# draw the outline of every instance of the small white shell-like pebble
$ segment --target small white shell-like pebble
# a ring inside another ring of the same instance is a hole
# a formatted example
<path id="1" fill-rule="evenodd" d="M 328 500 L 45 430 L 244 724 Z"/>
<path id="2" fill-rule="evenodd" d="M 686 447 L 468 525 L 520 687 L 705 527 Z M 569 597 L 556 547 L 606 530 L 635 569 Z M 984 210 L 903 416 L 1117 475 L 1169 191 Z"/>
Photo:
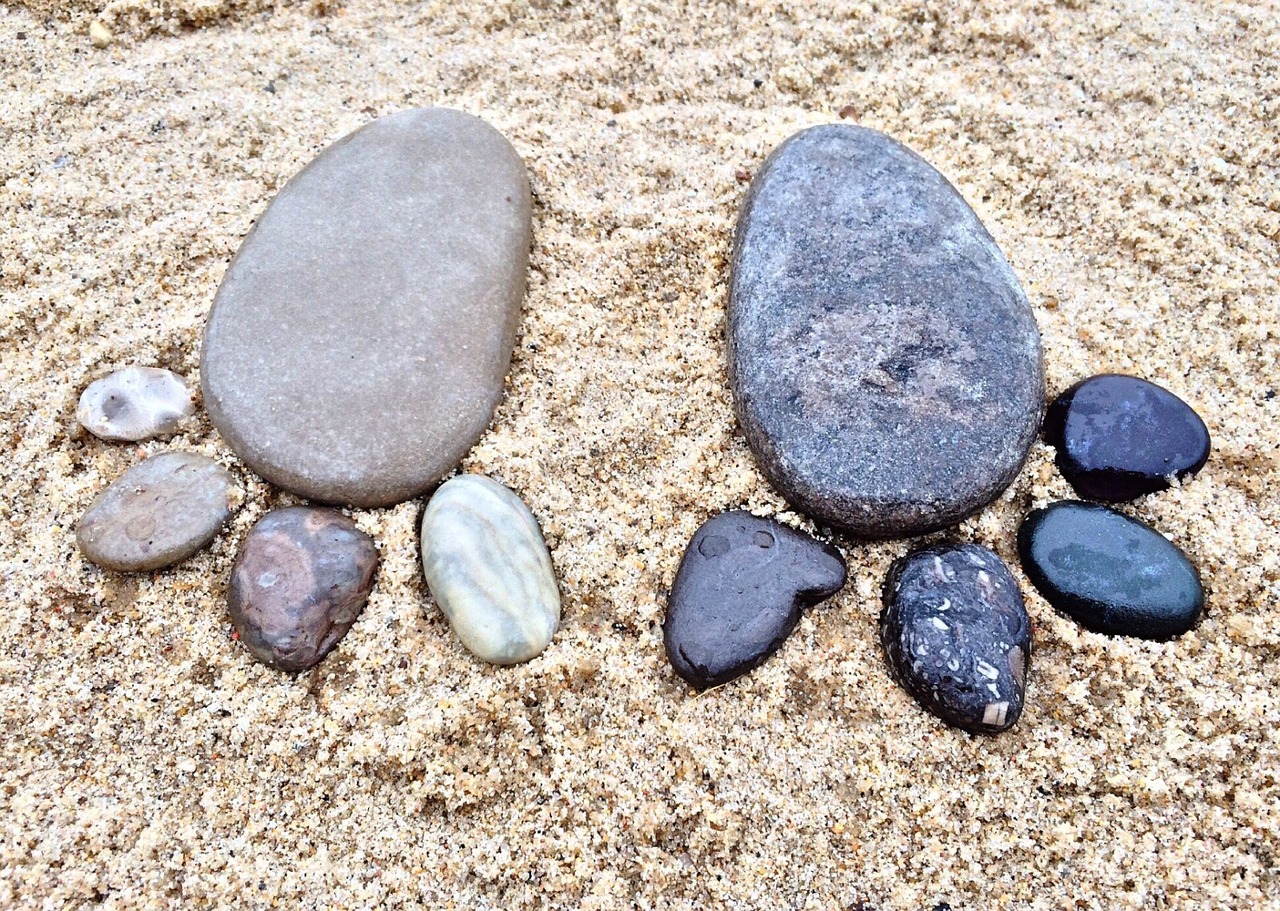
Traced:
<path id="1" fill-rule="evenodd" d="M 89 384 L 80 398 L 76 414 L 78 421 L 90 432 L 101 439 L 113 441 L 139 441 L 174 433 L 180 422 L 194 413 L 194 405 L 189 391 L 181 377 L 169 370 L 147 367 L 127 367 Z"/>
<path id="2" fill-rule="evenodd" d="M 462 644 L 476 656 L 491 663 L 507 665 L 527 661 L 544 651 L 559 626 L 561 603 L 550 557 L 535 517 L 517 495 L 499 483 L 481 475 L 460 475 L 444 483 L 431 498 L 424 515 L 421 536 L 424 571 L 429 588 Z"/>

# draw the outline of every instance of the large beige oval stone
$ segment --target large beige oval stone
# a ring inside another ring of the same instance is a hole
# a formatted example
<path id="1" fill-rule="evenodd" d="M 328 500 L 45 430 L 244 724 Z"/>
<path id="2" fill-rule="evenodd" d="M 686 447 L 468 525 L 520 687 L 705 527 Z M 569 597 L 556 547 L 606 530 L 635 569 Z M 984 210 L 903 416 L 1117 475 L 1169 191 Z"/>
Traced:
<path id="1" fill-rule="evenodd" d="M 526 169 L 504 136 L 474 116 L 446 109 L 417 109 L 383 117 L 333 144 L 285 186 L 259 220 L 227 270 L 205 330 L 201 372 L 205 405 L 215 425 L 237 454 L 258 474 L 281 487 L 316 500 L 365 507 L 389 505 L 423 493 L 454 468 L 484 431 L 502 394 L 524 293 L 531 232 L 531 205 Z"/>

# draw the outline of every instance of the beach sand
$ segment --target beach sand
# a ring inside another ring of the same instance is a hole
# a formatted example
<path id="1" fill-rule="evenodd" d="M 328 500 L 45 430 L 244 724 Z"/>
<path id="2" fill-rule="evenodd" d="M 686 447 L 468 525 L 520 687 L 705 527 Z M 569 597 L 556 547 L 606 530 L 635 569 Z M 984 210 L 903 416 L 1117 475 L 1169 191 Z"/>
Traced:
<path id="1" fill-rule="evenodd" d="M 1280 909 L 1280 558 L 1280 400 L 1280 9 L 1273 3 L 1060 2 L 604 3 L 217 2 L 212 0 L 22 0 L 0 12 L 0 687 L 0 908 L 933 909 Z M 982 739 L 944 727 L 890 681 L 876 636 L 883 573 L 912 543 L 834 539 L 851 563 L 847 589 L 807 615 L 780 653 L 746 678 L 697 696 L 670 671 L 660 637 L 665 598 L 687 539 L 709 514 L 741 506 L 814 530 L 766 485 L 736 426 L 725 374 L 727 253 L 750 174 L 797 128 L 844 119 L 891 133 L 941 169 L 982 217 L 1024 283 L 1042 329 L 1050 396 L 1091 372 L 1131 372 L 1162 384 L 1195 406 L 1214 434 L 1214 454 L 1198 478 L 1125 507 L 1186 549 L 1205 576 L 1209 614 L 1193 633 L 1164 644 L 1095 636 L 1053 612 L 1017 570 L 1013 535 L 1026 510 L 1072 494 L 1041 443 L 1004 497 L 944 536 L 993 546 L 1021 579 L 1036 633 L 1026 713 L 1011 733 Z M 426 104 L 463 108 L 502 129 L 527 162 L 536 200 L 529 289 L 505 401 L 465 465 L 519 491 L 543 524 L 564 595 L 564 625 L 545 654 L 519 668 L 486 667 L 460 648 L 424 587 L 415 538 L 422 501 L 352 514 L 383 554 L 375 592 L 350 634 L 317 669 L 293 678 L 255 663 L 233 637 L 224 597 L 231 560 L 247 530 L 268 508 L 297 501 L 251 476 L 201 415 L 172 441 L 108 445 L 77 429 L 74 403 L 89 381 L 127 364 L 166 366 L 197 383 L 201 330 L 227 261 L 274 193 L 325 145 L 379 115 Z M 73 526 L 95 493 L 144 455 L 177 447 L 211 455 L 235 471 L 244 503 L 212 548 L 170 571 L 132 577 L 98 571 L 76 552 Z"/>

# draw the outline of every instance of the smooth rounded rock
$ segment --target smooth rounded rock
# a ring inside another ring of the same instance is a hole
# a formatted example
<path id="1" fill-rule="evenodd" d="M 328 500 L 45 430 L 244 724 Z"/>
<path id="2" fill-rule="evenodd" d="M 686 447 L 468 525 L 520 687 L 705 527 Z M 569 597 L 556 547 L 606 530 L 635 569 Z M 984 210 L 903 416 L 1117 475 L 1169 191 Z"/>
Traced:
<path id="1" fill-rule="evenodd" d="M 174 434 L 184 419 L 195 413 L 190 392 L 181 377 L 169 370 L 150 367 L 126 367 L 90 384 L 81 395 L 76 412 L 78 422 L 96 436 L 107 441 L 139 441 Z"/>
<path id="2" fill-rule="evenodd" d="M 289 507 L 268 512 L 247 534 L 233 567 L 228 594 L 229 613 L 242 641 L 255 658 L 282 671 L 300 672 L 316 665 L 347 633 L 363 609 L 373 586 L 379 553 L 372 539 L 339 511 L 310 507 Z"/>
<path id="3" fill-rule="evenodd" d="M 229 471 L 205 456 L 183 452 L 167 452 L 149 458 L 133 466 L 97 496 L 77 525 L 77 545 L 88 560 L 106 569 L 123 572 L 151 571 L 176 564 L 208 545 L 231 515 L 231 502 L 237 487 Z"/>
<path id="4" fill-rule="evenodd" d="M 1018 531 L 1018 548 L 1023 568 L 1030 580 L 1050 604 L 1094 632 L 1156 640 L 1171 639 L 1191 629 L 1204 609 L 1204 592 L 1198 571 L 1183 552 L 1150 526 L 1102 505 L 1065 500 L 1028 514 Z"/>
<path id="5" fill-rule="evenodd" d="M 881 640 L 892 675 L 919 704 L 947 723 L 973 733 L 994 734 L 1009 729 L 1022 714 L 1032 645 L 1030 620 L 1015 579 L 1000 558 L 988 548 L 973 544 L 946 544 L 918 550 L 894 562 L 887 577 L 880 626 Z"/>
<path id="6" fill-rule="evenodd" d="M 695 688 L 704 689 L 726 683 L 758 667 L 781 647 L 796 625 L 803 609 L 817 604 L 839 591 L 847 579 L 846 561 L 834 547 L 776 521 L 733 510 L 710 518 L 697 530 L 688 545 L 675 578 L 663 627 L 666 653 L 675 671 Z"/>
<path id="7" fill-rule="evenodd" d="M 1172 478 L 1184 479 L 1198 472 L 1208 460 L 1211 444 L 1208 429 L 1192 408 L 1181 399 L 1154 383 L 1133 376 L 1102 374 L 1078 382 L 1056 398 L 1047 411 L 1044 424 L 1045 441 L 1056 448 L 1056 465 L 1074 489 L 1083 496 L 1115 503 L 1170 487 Z"/>
<path id="8" fill-rule="evenodd" d="M 250 467 L 268 481 L 314 500 L 364 507 L 387 506 L 423 493 L 455 467 L 485 429 L 501 397 L 518 323 L 531 236 L 531 204 L 525 165 L 505 138 L 481 120 L 459 111 L 421 108 L 383 117 L 329 146 L 278 194 L 244 242 L 223 279 L 205 331 L 201 373 L 206 408 L 219 432 Z"/>
<path id="9" fill-rule="evenodd" d="M 547 647 L 559 626 L 561 602 L 549 554 L 536 519 L 520 498 L 508 488 L 484 476 L 463 474 L 450 479 L 433 494 L 424 513 L 421 531 L 422 559 L 427 585 L 461 643 L 474 655 L 493 664 L 508 665 L 531 660 Z"/>
<path id="10" fill-rule="evenodd" d="M 729 371 L 742 430 L 769 480 L 796 508 L 825 523 L 868 537 L 916 535 L 953 524 L 987 505 L 1015 478 L 1035 438 L 1043 406 L 1044 376 L 1038 331 L 1029 303 L 1008 263 L 977 217 L 945 178 L 916 154 L 882 133 L 850 125 L 825 125 L 801 131 L 775 150 L 754 179 L 737 226 L 729 302 Z"/>

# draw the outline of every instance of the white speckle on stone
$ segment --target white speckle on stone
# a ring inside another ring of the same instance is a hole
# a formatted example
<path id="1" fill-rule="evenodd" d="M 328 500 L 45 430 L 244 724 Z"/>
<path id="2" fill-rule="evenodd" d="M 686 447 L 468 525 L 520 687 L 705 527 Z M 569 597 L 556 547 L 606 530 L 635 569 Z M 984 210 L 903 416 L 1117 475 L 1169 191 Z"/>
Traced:
<path id="1" fill-rule="evenodd" d="M 940 617 L 934 617 L 930 619 L 931 624 L 937 629 L 944 632 L 949 630 L 949 626 Z"/>
<path id="2" fill-rule="evenodd" d="M 1008 701 L 992 702 L 986 706 L 983 717 L 983 724 L 990 726 L 1002 726 L 1005 720 L 1009 705 Z"/>
<path id="3" fill-rule="evenodd" d="M 985 677 L 991 680 L 996 680 L 999 676 L 999 671 L 989 663 L 979 657 L 975 664 L 977 671 Z"/>

